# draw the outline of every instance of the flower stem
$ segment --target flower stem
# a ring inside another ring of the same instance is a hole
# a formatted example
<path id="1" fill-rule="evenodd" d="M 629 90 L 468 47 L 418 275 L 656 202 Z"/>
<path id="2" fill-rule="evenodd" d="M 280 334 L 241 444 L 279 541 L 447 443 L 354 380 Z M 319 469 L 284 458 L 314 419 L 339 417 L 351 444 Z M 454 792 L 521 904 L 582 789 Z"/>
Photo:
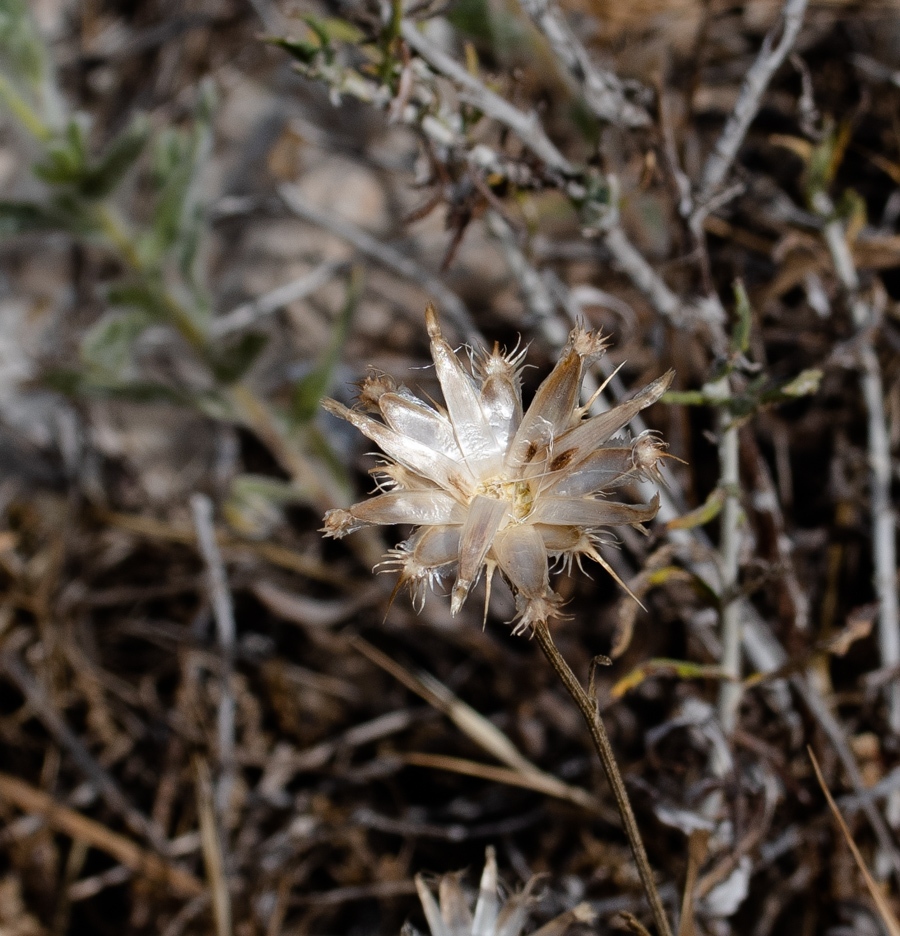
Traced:
<path id="1" fill-rule="evenodd" d="M 628 795 L 595 700 L 591 699 L 555 645 L 546 622 L 540 622 L 534 626 L 534 637 L 550 664 L 557 673 L 579 709 L 586 724 L 612 790 L 659 936 L 671 936 L 671 931 L 630 802 Z"/>

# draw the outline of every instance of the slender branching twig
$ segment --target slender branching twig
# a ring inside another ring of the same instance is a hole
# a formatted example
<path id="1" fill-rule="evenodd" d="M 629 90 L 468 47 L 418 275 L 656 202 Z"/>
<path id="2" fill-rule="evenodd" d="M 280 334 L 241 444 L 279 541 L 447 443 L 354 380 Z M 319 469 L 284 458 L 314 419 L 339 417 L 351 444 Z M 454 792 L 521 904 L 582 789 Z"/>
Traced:
<path id="1" fill-rule="evenodd" d="M 698 230 L 708 210 L 706 206 L 722 186 L 742 144 L 751 123 L 759 109 L 763 95 L 775 73 L 793 47 L 802 24 L 808 0 L 786 0 L 776 23 L 766 36 L 756 59 L 746 75 L 737 101 L 716 144 L 703 169 L 692 225 Z"/>
<path id="2" fill-rule="evenodd" d="M 415 23 L 405 20 L 400 27 L 401 34 L 411 49 L 419 54 L 432 69 L 450 79 L 458 88 L 462 99 L 515 134 L 523 145 L 546 164 L 547 171 L 560 174 L 559 184 L 564 193 L 582 208 L 588 228 L 597 231 L 614 262 L 664 319 L 679 328 L 705 327 L 711 332 L 714 344 L 718 348 L 724 314 L 721 304 L 714 295 L 690 302 L 683 302 L 667 285 L 628 238 L 620 222 L 617 203 L 619 194 L 615 176 L 593 180 L 606 196 L 589 196 L 585 171 L 568 161 L 546 134 L 537 115 L 520 110 L 490 89 L 480 80 L 423 34 Z M 303 208 L 296 199 L 296 190 L 282 185 L 281 193 L 292 210 L 354 242 L 348 230 L 346 235 L 338 232 L 339 224 L 327 212 L 319 212 L 307 205 Z M 409 264 L 406 258 L 385 258 L 378 261 L 411 278 L 420 280 L 448 312 L 452 321 L 456 311 L 440 295 L 447 288 L 433 276 L 427 281 L 404 270 Z M 370 244 L 363 244 L 368 235 L 363 234 L 357 248 L 376 258 L 384 247 L 372 238 Z"/>
<path id="3" fill-rule="evenodd" d="M 785 519 L 769 467 L 756 442 L 753 432 L 743 425 L 740 434 L 741 461 L 745 471 L 745 488 L 754 513 L 762 519 L 772 540 L 779 574 L 790 609 L 788 613 L 791 626 L 802 632 L 808 632 L 810 628 L 810 600 L 798 576 L 794 555 L 794 543 L 786 532 Z"/>
<path id="4" fill-rule="evenodd" d="M 720 664 L 725 677 L 720 686 L 719 699 L 719 713 L 723 731 L 730 737 L 736 726 L 738 709 L 741 696 L 741 611 L 737 596 L 740 542 L 739 447 L 738 428 L 733 424 L 732 415 L 726 401 L 731 392 L 728 376 L 707 387 L 708 395 L 721 397 L 723 401 L 718 408 L 719 436 L 719 486 L 724 494 L 720 523 L 719 559 L 721 588 L 721 630 L 722 650 Z"/>
<path id="5" fill-rule="evenodd" d="M 338 260 L 326 260 L 307 273 L 257 298 L 241 304 L 227 313 L 213 319 L 210 328 L 211 333 L 216 339 L 254 326 L 261 320 L 287 305 L 303 299 L 317 291 L 350 266 L 349 262 Z"/>
<path id="6" fill-rule="evenodd" d="M 287 208 L 296 216 L 326 230 L 355 247 L 360 253 L 406 279 L 419 284 L 440 305 L 443 316 L 450 321 L 461 337 L 470 340 L 478 333 L 469 313 L 462 300 L 437 277 L 412 258 L 366 232 L 351 222 L 338 216 L 333 212 L 317 207 L 304 198 L 297 188 L 285 183 L 278 190 Z"/>
<path id="7" fill-rule="evenodd" d="M 540 273 L 528 259 L 518 243 L 515 232 L 500 213 L 491 208 L 486 215 L 488 229 L 497 239 L 515 281 L 518 285 L 520 296 L 528 312 L 544 338 L 553 349 L 558 351 L 565 343 L 569 330 L 555 315 L 556 303 L 543 281 Z"/>
<path id="8" fill-rule="evenodd" d="M 537 115 L 520 110 L 489 89 L 463 66 L 424 35 L 415 23 L 405 20 L 401 26 L 401 34 L 409 46 L 426 60 L 432 67 L 452 80 L 461 90 L 461 98 L 516 134 L 523 144 L 549 167 L 567 176 L 575 174 L 575 168 L 548 138 Z"/>
<path id="9" fill-rule="evenodd" d="M 123 818 L 126 824 L 132 831 L 148 840 L 161 855 L 169 854 L 169 844 L 162 830 L 133 805 L 112 775 L 98 762 L 50 701 L 44 689 L 37 681 L 14 650 L 8 649 L 0 657 L 0 667 L 25 697 L 37 717 L 60 746 L 65 749 L 108 806 Z"/>
<path id="10" fill-rule="evenodd" d="M 219 700 L 217 726 L 220 769 L 215 798 L 217 809 L 221 818 L 226 816 L 235 780 L 236 771 L 235 750 L 235 718 L 236 702 L 233 689 L 236 632 L 233 605 L 224 564 L 215 533 L 212 502 L 206 495 L 198 493 L 192 496 L 191 505 L 198 544 L 207 572 L 208 587 L 216 628 L 221 660 L 219 678 Z"/>
<path id="11" fill-rule="evenodd" d="M 604 245 L 610 252 L 617 266 L 647 299 L 662 318 L 678 328 L 695 329 L 699 326 L 707 328 L 715 351 L 721 350 L 724 338 L 722 326 L 725 320 L 724 308 L 715 294 L 687 304 L 677 296 L 630 241 L 620 223 L 617 201 L 617 186 L 615 177 L 609 176 L 608 180 L 613 193 L 610 206 L 598 224 Z"/>
<path id="12" fill-rule="evenodd" d="M 555 56 L 577 86 L 585 101 L 597 117 L 617 125 L 628 127 L 643 127 L 649 125 L 650 117 L 644 108 L 629 101 L 626 97 L 623 83 L 615 73 L 599 68 L 593 63 L 587 50 L 569 26 L 562 12 L 553 0 L 522 0 L 521 6 L 547 40 Z"/>
<path id="13" fill-rule="evenodd" d="M 882 667 L 895 669 L 900 663 L 900 596 L 898 592 L 898 566 L 896 544 L 896 516 L 891 495 L 892 467 L 881 367 L 871 338 L 876 316 L 875 307 L 861 296 L 859 279 L 842 221 L 834 215 L 834 205 L 823 190 L 814 195 L 813 203 L 819 212 L 829 218 L 823 232 L 838 277 L 847 295 L 853 324 L 858 330 L 857 352 L 861 387 L 867 415 L 868 458 L 870 473 L 870 505 L 873 545 L 874 587 L 878 603 L 878 640 Z M 885 685 L 888 725 L 893 734 L 900 735 L 900 684 L 896 678 Z M 892 826 L 900 826 L 900 794 L 895 793 L 888 799 L 888 817 Z"/>
<path id="14" fill-rule="evenodd" d="M 868 457 L 870 472 L 870 505 L 873 533 L 874 586 L 879 605 L 878 624 L 879 645 L 882 666 L 889 668 L 900 665 L 900 601 L 898 597 L 898 572 L 896 542 L 896 516 L 891 495 L 891 457 L 881 369 L 870 331 L 875 323 L 875 308 L 861 297 L 859 279 L 841 221 L 833 218 L 825 225 L 824 234 L 838 277 L 848 296 L 853 323 L 859 332 L 858 353 L 861 386 L 867 415 L 868 443 Z M 888 721 L 892 732 L 900 734 L 900 683 L 892 679 L 887 685 Z M 821 208 L 831 215 L 832 206 L 818 194 L 817 199 Z"/>
<path id="15" fill-rule="evenodd" d="M 541 622 L 534 627 L 535 639 L 550 664 L 557 673 L 578 708 L 587 727 L 613 793 L 659 936 L 671 936 L 671 929 L 655 881 L 621 773 L 619 769 L 595 699 L 589 696 L 555 645 L 546 622 Z"/>
<path id="16" fill-rule="evenodd" d="M 218 817 L 213 787 L 207 763 L 201 758 L 196 758 L 195 767 L 197 794 L 197 806 L 206 874 L 209 886 L 215 924 L 216 936 L 232 936 L 232 921 L 231 898 L 227 875 L 223 844 L 223 830 Z"/>

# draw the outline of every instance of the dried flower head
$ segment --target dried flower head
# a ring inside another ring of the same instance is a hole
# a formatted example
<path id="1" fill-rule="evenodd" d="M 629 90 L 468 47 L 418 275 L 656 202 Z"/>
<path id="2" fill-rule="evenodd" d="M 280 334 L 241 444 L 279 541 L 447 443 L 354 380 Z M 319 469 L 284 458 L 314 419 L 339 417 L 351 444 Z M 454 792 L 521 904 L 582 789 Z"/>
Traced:
<path id="1" fill-rule="evenodd" d="M 641 524 L 657 515 L 658 497 L 640 506 L 613 501 L 608 494 L 629 481 L 656 477 L 665 446 L 656 436 L 644 433 L 632 441 L 613 439 L 639 411 L 658 400 L 672 382 L 672 370 L 656 380 L 631 399 L 599 415 L 585 418 L 590 405 L 578 405 L 585 368 L 605 351 L 607 341 L 598 333 L 575 327 L 556 367 L 540 386 L 528 410 L 523 412 L 520 374 L 524 352 L 501 353 L 498 347 L 472 358 L 472 372 L 464 366 L 442 334 L 433 306 L 425 311 L 432 355 L 446 406 L 425 402 L 384 374 L 372 375 L 360 385 L 360 408 L 352 410 L 333 400 L 323 402 L 328 411 L 351 422 L 391 459 L 374 470 L 381 493 L 348 509 L 329 510 L 324 519 L 326 535 L 339 538 L 369 524 L 410 524 L 417 527 L 411 537 L 389 552 L 383 567 L 399 571 L 398 587 L 407 585 L 416 608 L 422 608 L 427 587 L 454 573 L 450 610 L 456 615 L 485 568 L 489 595 L 492 575 L 498 568 L 516 596 L 517 633 L 559 614 L 562 598 L 551 589 L 549 579 L 551 560 L 568 567 L 588 556 L 618 578 L 598 552 L 602 528 Z"/>
<path id="2" fill-rule="evenodd" d="M 438 901 L 420 874 L 415 877 L 416 887 L 432 936 L 519 936 L 526 921 L 528 907 L 538 878 L 532 878 L 521 893 L 514 895 L 504 904 L 501 899 L 498 882 L 497 866 L 493 847 L 488 846 L 474 914 L 470 910 L 458 874 L 445 875 L 440 879 Z M 574 923 L 590 923 L 595 916 L 589 905 L 582 903 L 545 924 L 534 936 L 562 936 Z M 417 931 L 408 923 L 404 928 L 404 936 L 418 936 Z"/>

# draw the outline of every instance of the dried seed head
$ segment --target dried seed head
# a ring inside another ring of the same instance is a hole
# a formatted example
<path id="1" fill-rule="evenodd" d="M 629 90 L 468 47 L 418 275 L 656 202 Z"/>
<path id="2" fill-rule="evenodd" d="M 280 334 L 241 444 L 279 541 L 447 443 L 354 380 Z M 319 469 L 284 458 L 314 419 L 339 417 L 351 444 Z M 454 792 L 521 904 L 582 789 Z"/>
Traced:
<path id="1" fill-rule="evenodd" d="M 432 888 L 420 873 L 415 879 L 416 889 L 432 936 L 520 936 L 527 922 L 528 907 L 535 901 L 533 894 L 539 877 L 532 877 L 521 892 L 513 895 L 505 902 L 501 896 L 495 852 L 493 846 L 488 846 L 474 911 L 470 910 L 468 901 L 461 885 L 462 874 L 449 874 L 442 876 L 438 882 L 438 900 L 434 895 Z M 547 936 L 563 936 L 572 925 L 594 922 L 595 914 L 587 903 L 582 903 L 545 924 L 539 931 Z M 417 931 L 408 923 L 404 928 L 404 936 L 418 936 Z"/>
<path id="2" fill-rule="evenodd" d="M 429 305 L 425 318 L 436 372 L 443 392 L 445 409 L 420 399 L 387 375 L 371 373 L 360 385 L 359 408 L 351 410 L 330 399 L 323 403 L 328 411 L 349 421 L 380 446 L 391 461 L 375 469 L 381 493 L 346 510 L 331 510 L 325 517 L 324 533 L 337 539 L 367 524 L 410 524 L 418 528 L 409 539 L 389 553 L 382 567 L 400 572 L 398 587 L 407 587 L 417 608 L 423 604 L 427 587 L 452 574 L 451 612 L 458 613 L 481 574 L 499 569 L 516 597 L 518 633 L 560 614 L 561 598 L 549 585 L 550 561 L 569 567 L 586 556 L 613 573 L 598 551 L 600 528 L 641 524 L 656 516 L 658 498 L 643 506 L 615 502 L 606 495 L 631 480 L 659 479 L 658 461 L 666 456 L 664 443 L 648 432 L 631 442 L 611 441 L 639 411 L 659 399 L 673 379 L 671 370 L 626 402 L 590 418 L 578 402 L 586 366 L 606 349 L 606 338 L 581 326 L 574 328 L 556 366 L 540 386 L 527 412 L 522 409 L 520 370 L 524 351 L 501 352 L 499 347 L 473 358 L 468 370 L 443 336 L 435 309 Z"/>
<path id="3" fill-rule="evenodd" d="M 339 539 L 359 528 L 366 524 L 355 521 L 350 511 L 339 509 L 332 509 L 327 512 L 323 518 L 324 526 L 321 530 L 325 535 L 335 539 Z"/>
<path id="4" fill-rule="evenodd" d="M 368 375 L 356 385 L 359 389 L 357 400 L 360 406 L 368 412 L 379 413 L 379 401 L 384 393 L 396 391 L 397 387 L 393 378 L 388 375 L 371 370 Z"/>
<path id="5" fill-rule="evenodd" d="M 636 469 L 643 477 L 659 482 L 663 481 L 659 467 L 660 459 L 672 457 L 667 454 L 667 445 L 654 433 L 648 431 L 639 435 L 633 443 L 632 452 L 633 462 Z"/>

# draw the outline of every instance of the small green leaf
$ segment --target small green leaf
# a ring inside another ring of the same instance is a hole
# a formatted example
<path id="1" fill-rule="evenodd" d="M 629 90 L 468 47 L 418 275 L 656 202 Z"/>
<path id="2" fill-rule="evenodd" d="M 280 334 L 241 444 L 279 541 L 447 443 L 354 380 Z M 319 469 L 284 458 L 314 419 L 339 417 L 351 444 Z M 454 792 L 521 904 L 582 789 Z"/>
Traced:
<path id="1" fill-rule="evenodd" d="M 107 291 L 107 301 L 111 305 L 123 308 L 139 309 L 161 321 L 167 319 L 167 311 L 164 297 L 157 285 L 148 282 L 126 283 L 111 285 Z"/>
<path id="2" fill-rule="evenodd" d="M 621 698 L 625 693 L 638 686 L 648 678 L 657 675 L 667 675 L 682 679 L 724 679 L 728 678 L 720 667 L 713 665 L 700 664 L 689 661 L 661 658 L 657 658 L 649 661 L 637 667 L 617 682 L 610 691 L 611 697 L 615 699 Z"/>
<path id="3" fill-rule="evenodd" d="M 121 376 L 131 361 L 135 343 L 145 329 L 155 320 L 143 310 L 134 310 L 127 312 L 113 312 L 103 317 L 88 330 L 81 340 L 81 358 L 89 368 L 96 369 L 105 375 Z"/>
<path id="4" fill-rule="evenodd" d="M 259 332 L 248 332 L 226 345 L 207 351 L 206 359 L 218 383 L 227 386 L 240 380 L 249 370 L 258 358 L 268 341 L 268 336 Z"/>
<path id="5" fill-rule="evenodd" d="M 205 83 L 201 86 L 192 127 L 186 131 L 167 131 L 159 135 L 153 150 L 151 178 L 157 193 L 150 228 L 140 241 L 139 249 L 144 262 L 151 266 L 161 265 L 165 258 L 171 257 L 192 293 L 192 308 L 197 314 L 197 328 L 204 330 L 210 303 L 197 266 L 199 247 L 205 232 L 206 217 L 198 183 L 199 174 L 209 157 L 212 147 L 212 112 L 214 108 L 214 95 L 211 85 Z"/>
<path id="6" fill-rule="evenodd" d="M 812 149 L 806 168 L 805 179 L 807 202 L 812 205 L 817 192 L 827 192 L 832 183 L 843 160 L 853 132 L 853 123 L 849 120 L 845 120 L 836 126 L 832 121 L 826 128 L 826 132 L 821 142 Z"/>
<path id="7" fill-rule="evenodd" d="M 660 587 L 667 584 L 677 582 L 688 585 L 694 592 L 698 598 L 709 606 L 718 608 L 720 604 L 720 597 L 708 582 L 695 573 L 677 566 L 667 566 L 654 571 L 647 576 L 647 589 L 654 587 Z"/>
<path id="8" fill-rule="evenodd" d="M 806 396 L 815 394 L 818 390 L 824 373 L 818 369 L 808 369 L 803 371 L 790 381 L 781 386 L 767 391 L 761 394 L 758 403 L 765 405 L 773 405 L 786 402 Z"/>
<path id="9" fill-rule="evenodd" d="M 748 352 L 752 321 L 752 309 L 749 299 L 742 281 L 739 279 L 734 282 L 735 308 L 737 319 L 731 338 L 731 352 L 737 354 L 742 354 Z"/>
<path id="10" fill-rule="evenodd" d="M 493 45 L 494 27 L 491 5 L 485 0 L 458 0 L 446 9 L 448 21 L 459 31 L 477 40 Z"/>
<path id="11" fill-rule="evenodd" d="M 679 405 L 697 406 L 704 405 L 712 405 L 721 404 L 728 401 L 717 399 L 712 399 L 701 391 L 671 391 L 666 393 L 660 398 L 663 403 Z"/>
<path id="12" fill-rule="evenodd" d="M 835 207 L 836 215 L 846 223 L 849 230 L 859 230 L 867 223 L 867 208 L 865 200 L 859 193 L 851 188 L 847 188 L 841 195 Z"/>
<path id="13" fill-rule="evenodd" d="M 158 192 L 150 229 L 142 244 L 142 251 L 149 262 L 156 263 L 173 247 L 181 231 L 189 186 L 193 177 L 192 156 L 190 144 L 185 134 L 170 129 L 161 133 L 154 146 L 152 179 Z"/>
<path id="14" fill-rule="evenodd" d="M 84 170 L 84 164 L 78 161 L 77 156 L 66 147 L 53 144 L 45 154 L 44 159 L 32 166 L 32 172 L 39 179 L 49 185 L 75 185 L 79 181 Z"/>
<path id="15" fill-rule="evenodd" d="M 364 33 L 356 26 L 347 20 L 339 17 L 330 17 L 324 18 L 310 14 L 303 17 L 304 21 L 315 34 L 323 45 L 335 41 L 353 44 L 361 43 L 366 37 Z M 396 10 L 392 8 L 392 23 L 397 19 L 394 29 L 399 30 L 399 20 Z M 391 24 L 387 27 L 391 29 Z"/>
<path id="16" fill-rule="evenodd" d="M 141 154 L 149 136 L 151 126 L 144 115 L 138 115 L 109 145 L 105 153 L 84 175 L 80 183 L 80 190 L 84 196 L 90 199 L 104 198 L 116 189 Z"/>
<path id="17" fill-rule="evenodd" d="M 28 4 L 18 0 L 0 0 L 0 58 L 8 64 L 11 74 L 31 85 L 33 89 L 38 90 L 45 72 L 47 55 L 45 47 L 28 12 Z"/>
<path id="18" fill-rule="evenodd" d="M 710 494 L 702 505 L 687 513 L 666 523 L 667 530 L 692 529 L 710 522 L 720 513 L 725 500 L 725 491 L 721 488 L 715 488 Z"/>
<path id="19" fill-rule="evenodd" d="M 318 56 L 322 51 L 322 47 L 315 43 L 304 40 L 293 39 L 278 37 L 267 40 L 271 44 L 283 49 L 305 66 L 312 66 Z"/>
<path id="20" fill-rule="evenodd" d="M 57 230 L 60 226 L 59 219 L 46 206 L 33 202 L 0 201 L 0 236 L 10 236 L 28 232 Z"/>
<path id="21" fill-rule="evenodd" d="M 62 132 L 55 135 L 47 142 L 43 161 L 34 164 L 31 169 L 35 176 L 50 185 L 78 186 L 88 169 L 88 159 L 87 138 L 90 121 L 86 115 L 76 114 L 70 118 Z"/>
<path id="22" fill-rule="evenodd" d="M 780 388 L 779 392 L 783 397 L 794 398 L 815 394 L 818 390 L 823 376 L 823 371 L 819 369 L 808 369 L 803 371 L 792 380 Z"/>

